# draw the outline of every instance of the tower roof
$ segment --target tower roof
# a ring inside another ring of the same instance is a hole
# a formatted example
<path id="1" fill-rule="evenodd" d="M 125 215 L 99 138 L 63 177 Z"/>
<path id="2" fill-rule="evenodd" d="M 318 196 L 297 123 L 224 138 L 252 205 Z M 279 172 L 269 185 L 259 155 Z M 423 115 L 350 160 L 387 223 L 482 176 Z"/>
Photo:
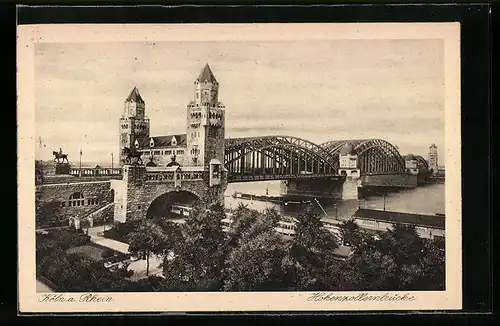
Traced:
<path id="1" fill-rule="evenodd" d="M 432 148 L 437 148 L 437 147 L 434 143 L 429 147 Z"/>
<path id="2" fill-rule="evenodd" d="M 129 95 L 126 100 L 128 102 L 133 102 L 140 103 L 144 104 L 144 101 L 141 96 L 138 89 L 135 86 Z"/>
<path id="3" fill-rule="evenodd" d="M 217 83 L 217 81 L 211 69 L 207 62 L 204 67 L 200 73 L 196 81 L 201 82 L 205 81 L 205 80 L 212 83 Z"/>
<path id="4" fill-rule="evenodd" d="M 352 144 L 350 143 L 346 143 L 342 148 L 339 153 L 339 155 L 346 156 L 344 155 L 349 155 L 353 156 L 357 155 Z"/>

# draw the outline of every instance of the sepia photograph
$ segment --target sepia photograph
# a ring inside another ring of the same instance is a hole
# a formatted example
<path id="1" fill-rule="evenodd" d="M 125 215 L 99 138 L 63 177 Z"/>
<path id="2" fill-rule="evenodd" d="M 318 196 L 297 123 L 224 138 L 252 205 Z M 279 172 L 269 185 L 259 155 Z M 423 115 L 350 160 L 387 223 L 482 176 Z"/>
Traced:
<path id="1" fill-rule="evenodd" d="M 19 26 L 19 58 L 19 85 L 19 136 L 22 148 L 20 191 L 28 193 L 20 206 L 20 266 L 32 266 L 20 272 L 20 289 L 26 292 L 26 308 L 38 311 L 108 311 L 250 310 L 379 309 L 417 309 L 460 308 L 461 292 L 459 42 L 459 24 L 385 24 L 356 24 L 124 25 Z"/>

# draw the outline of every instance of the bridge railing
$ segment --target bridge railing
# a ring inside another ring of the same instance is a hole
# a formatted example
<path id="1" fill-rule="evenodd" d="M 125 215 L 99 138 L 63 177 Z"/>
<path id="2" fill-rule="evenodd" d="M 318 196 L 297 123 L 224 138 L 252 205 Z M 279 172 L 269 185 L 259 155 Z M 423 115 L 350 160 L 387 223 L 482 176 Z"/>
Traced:
<path id="1" fill-rule="evenodd" d="M 228 176 L 228 182 L 260 181 L 269 180 L 281 180 L 304 179 L 318 179 L 333 178 L 337 178 L 340 176 L 337 174 L 236 174 L 238 173 L 231 174 L 231 172 Z"/>
<path id="2" fill-rule="evenodd" d="M 70 173 L 70 175 L 77 177 L 86 177 L 107 176 L 121 176 L 122 174 L 122 169 L 120 168 L 71 168 Z"/>
<path id="3" fill-rule="evenodd" d="M 180 182 L 199 181 L 204 180 L 208 175 L 206 171 L 202 168 L 192 167 L 185 167 L 181 168 L 177 167 L 169 167 L 163 168 L 147 168 L 147 182 L 174 182 L 177 186 Z"/>

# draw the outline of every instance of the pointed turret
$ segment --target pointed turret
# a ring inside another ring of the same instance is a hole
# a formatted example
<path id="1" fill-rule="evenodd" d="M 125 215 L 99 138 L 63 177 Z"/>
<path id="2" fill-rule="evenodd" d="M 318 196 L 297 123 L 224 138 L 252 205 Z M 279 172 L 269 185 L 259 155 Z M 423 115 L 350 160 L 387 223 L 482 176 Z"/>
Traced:
<path id="1" fill-rule="evenodd" d="M 137 87 L 134 87 L 130 94 L 129 95 L 126 100 L 128 102 L 132 102 L 144 104 L 145 103 L 141 96 Z"/>
<path id="2" fill-rule="evenodd" d="M 434 143 L 429 147 L 432 148 L 437 148 L 437 147 Z"/>
<path id="3" fill-rule="evenodd" d="M 218 83 L 208 63 L 206 63 L 204 67 L 201 71 L 196 81 L 200 82 L 209 82 L 215 84 L 217 84 Z"/>

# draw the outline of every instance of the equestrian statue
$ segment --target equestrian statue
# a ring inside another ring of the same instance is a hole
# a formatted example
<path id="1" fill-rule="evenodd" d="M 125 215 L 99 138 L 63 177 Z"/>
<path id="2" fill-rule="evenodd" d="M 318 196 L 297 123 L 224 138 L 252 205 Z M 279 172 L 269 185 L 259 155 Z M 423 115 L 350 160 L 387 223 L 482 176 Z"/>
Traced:
<path id="1" fill-rule="evenodd" d="M 143 163 L 142 158 L 141 160 L 142 153 L 135 148 L 124 147 L 122 151 L 124 158 L 122 163 L 129 164 L 132 162 L 132 159 L 136 159 L 134 161 L 134 165 L 142 165 Z"/>
<path id="2" fill-rule="evenodd" d="M 64 163 L 65 160 L 67 164 L 68 162 L 69 164 L 68 157 L 67 159 L 68 155 L 67 154 L 63 154 L 62 149 L 61 147 L 59 151 L 60 152 L 54 151 L 53 152 L 54 158 L 54 162 L 59 163 Z"/>

